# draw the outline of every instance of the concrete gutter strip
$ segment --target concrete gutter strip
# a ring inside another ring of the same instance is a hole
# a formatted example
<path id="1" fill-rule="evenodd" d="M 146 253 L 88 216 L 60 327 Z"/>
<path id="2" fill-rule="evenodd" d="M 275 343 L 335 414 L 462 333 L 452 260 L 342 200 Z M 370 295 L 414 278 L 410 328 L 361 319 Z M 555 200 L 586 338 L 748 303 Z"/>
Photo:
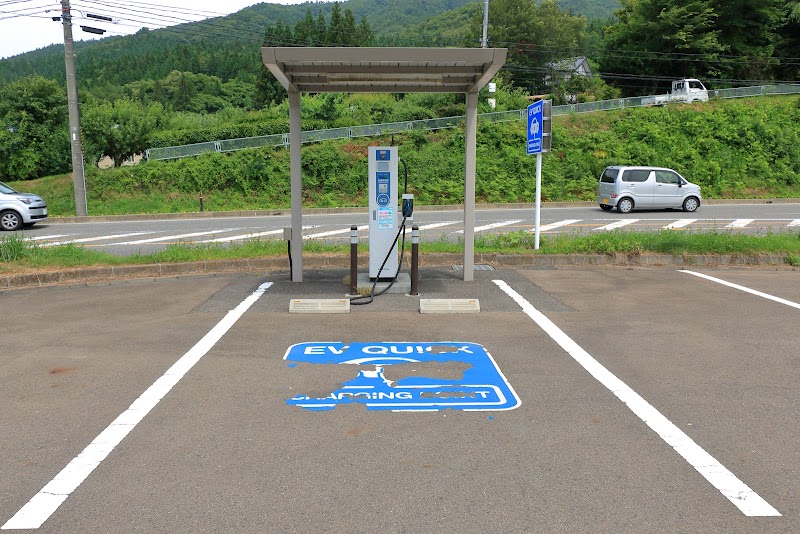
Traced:
<path id="1" fill-rule="evenodd" d="M 126 279 L 142 279 L 206 274 L 241 273 L 255 273 L 288 271 L 288 259 L 281 257 L 232 260 L 223 260 L 176 263 L 91 267 L 45 272 L 37 272 L 0 275 L 0 290 L 9 289 L 88 283 Z M 475 263 L 491 265 L 497 268 L 523 269 L 542 267 L 602 266 L 613 267 L 669 267 L 673 268 L 706 266 L 775 267 L 795 269 L 788 264 L 786 256 L 781 254 L 747 255 L 629 255 L 625 254 L 603 255 L 574 254 L 570 255 L 505 255 L 504 254 L 475 254 Z M 304 257 L 304 269 L 349 269 L 349 259 L 346 255 L 334 256 L 309 255 Z M 460 266 L 463 259 L 462 254 L 432 254 L 420 256 L 420 268 L 427 268 Z M 368 265 L 368 256 L 359 259 L 359 267 L 365 269 Z"/>

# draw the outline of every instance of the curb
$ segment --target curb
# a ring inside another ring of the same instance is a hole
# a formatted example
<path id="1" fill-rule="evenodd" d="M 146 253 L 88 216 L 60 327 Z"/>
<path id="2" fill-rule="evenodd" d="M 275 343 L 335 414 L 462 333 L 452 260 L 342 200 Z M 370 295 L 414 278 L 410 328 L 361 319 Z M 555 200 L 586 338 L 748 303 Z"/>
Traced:
<path id="1" fill-rule="evenodd" d="M 281 257 L 232 260 L 223 260 L 176 263 L 92 267 L 43 272 L 0 275 L 0 290 L 98 282 L 125 279 L 142 279 L 171 277 L 187 275 L 288 271 L 288 259 Z M 596 255 L 584 254 L 562 255 L 508 255 L 492 253 L 478 254 L 475 255 L 475 265 L 485 264 L 497 268 L 521 269 L 545 267 L 601 266 L 612 267 L 717 267 L 724 266 L 747 267 L 764 267 L 796 269 L 788 264 L 787 256 L 782 254 L 744 255 L 667 255 L 633 254 Z M 303 257 L 304 269 L 347 269 L 350 265 L 348 256 L 332 256 L 311 255 Z M 420 268 L 462 266 L 463 254 L 432 254 L 420 256 Z M 364 268 L 368 267 L 368 257 L 364 256 L 359 259 L 359 267 Z"/>

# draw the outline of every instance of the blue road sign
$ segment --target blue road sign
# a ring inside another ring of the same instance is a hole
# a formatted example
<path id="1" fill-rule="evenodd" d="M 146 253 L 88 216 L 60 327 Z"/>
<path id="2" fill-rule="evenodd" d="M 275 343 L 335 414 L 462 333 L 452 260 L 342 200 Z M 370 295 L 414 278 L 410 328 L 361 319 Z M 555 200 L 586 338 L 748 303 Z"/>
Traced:
<path id="1" fill-rule="evenodd" d="M 414 411 L 435 411 L 447 409 L 470 411 L 510 410 L 519 406 L 521 402 L 489 353 L 480 345 L 466 342 L 402 343 L 391 342 L 365 343 L 318 342 L 296 344 L 289 348 L 284 357 L 294 372 L 302 373 L 302 364 L 333 365 L 353 365 L 354 378 L 345 382 L 336 390 L 323 398 L 309 396 L 301 393 L 287 400 L 287 404 L 311 410 L 328 410 L 345 403 L 361 403 L 371 410 Z M 463 370 L 462 376 L 448 379 L 424 376 L 425 362 L 435 362 Z M 394 365 L 419 364 L 422 373 L 415 373 L 415 365 L 408 365 L 405 372 L 397 371 L 406 376 L 395 381 L 388 380 L 384 374 L 386 368 Z"/>
<path id="2" fill-rule="evenodd" d="M 527 149 L 526 153 L 529 155 L 542 153 L 543 148 L 542 143 L 543 134 L 542 130 L 543 114 L 543 101 L 539 101 L 531 104 L 527 107 Z"/>

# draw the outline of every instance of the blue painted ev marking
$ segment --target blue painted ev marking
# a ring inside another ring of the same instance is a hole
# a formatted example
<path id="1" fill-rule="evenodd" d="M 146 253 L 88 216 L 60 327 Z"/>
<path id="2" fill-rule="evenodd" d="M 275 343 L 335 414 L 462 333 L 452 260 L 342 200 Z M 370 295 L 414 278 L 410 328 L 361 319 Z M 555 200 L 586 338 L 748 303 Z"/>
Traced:
<path id="1" fill-rule="evenodd" d="M 512 410 L 522 403 L 492 357 L 480 344 L 462 342 L 408 343 L 391 342 L 367 343 L 316 342 L 295 344 L 289 348 L 283 358 L 298 372 L 303 372 L 298 363 L 325 364 L 347 364 L 360 366 L 356 377 L 342 384 L 341 388 L 322 398 L 315 398 L 300 394 L 288 400 L 287 404 L 311 410 L 330 410 L 340 404 L 361 403 L 371 410 L 414 411 L 435 411 L 449 409 L 469 411 Z M 384 367 L 415 362 L 454 362 L 466 364 L 462 377 L 455 380 L 417 376 L 409 376 L 392 383 L 384 377 Z M 364 366 L 374 367 L 365 370 Z"/>

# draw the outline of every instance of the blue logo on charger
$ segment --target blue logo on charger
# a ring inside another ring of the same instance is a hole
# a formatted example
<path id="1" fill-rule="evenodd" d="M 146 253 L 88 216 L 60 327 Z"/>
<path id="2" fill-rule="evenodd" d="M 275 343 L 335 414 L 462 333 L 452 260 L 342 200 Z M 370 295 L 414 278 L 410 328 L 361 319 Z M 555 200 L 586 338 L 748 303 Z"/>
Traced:
<path id="1" fill-rule="evenodd" d="M 328 365 L 353 365 L 354 378 L 343 383 L 338 389 L 323 397 L 310 396 L 301 393 L 287 400 L 287 404 L 311 410 L 328 410 L 345 403 L 361 403 L 371 410 L 414 411 L 433 411 L 452 409 L 468 411 L 509 410 L 520 406 L 520 400 L 492 357 L 480 344 L 462 342 L 410 343 L 383 342 L 379 343 L 319 343 L 298 343 L 287 350 L 284 359 L 292 364 L 292 372 L 302 373 L 303 364 Z M 396 380 L 387 379 L 387 374 L 399 376 Z"/>

